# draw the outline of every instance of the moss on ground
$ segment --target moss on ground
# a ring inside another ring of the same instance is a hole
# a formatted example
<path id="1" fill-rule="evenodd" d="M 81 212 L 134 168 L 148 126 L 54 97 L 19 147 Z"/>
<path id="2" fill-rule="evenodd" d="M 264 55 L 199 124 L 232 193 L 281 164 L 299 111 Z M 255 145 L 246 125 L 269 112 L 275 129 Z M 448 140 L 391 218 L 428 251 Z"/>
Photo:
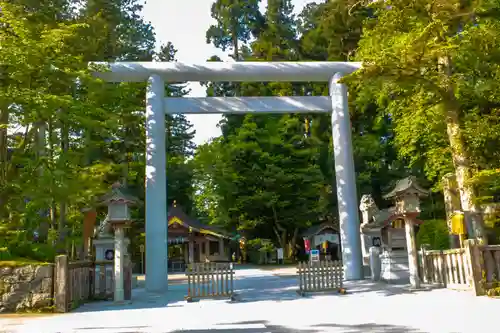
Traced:
<path id="1" fill-rule="evenodd" d="M 30 259 L 22 258 L 14 258 L 16 259 L 6 260 L 0 260 L 0 268 L 3 267 L 20 267 L 30 265 L 47 265 L 51 264 L 47 262 L 43 262 Z"/>

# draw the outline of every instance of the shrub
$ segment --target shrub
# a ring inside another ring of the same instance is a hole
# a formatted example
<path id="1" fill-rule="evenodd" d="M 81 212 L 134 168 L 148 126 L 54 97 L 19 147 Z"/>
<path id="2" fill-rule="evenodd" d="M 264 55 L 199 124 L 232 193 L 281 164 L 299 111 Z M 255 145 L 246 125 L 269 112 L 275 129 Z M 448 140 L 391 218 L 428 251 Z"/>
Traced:
<path id="1" fill-rule="evenodd" d="M 446 220 L 435 219 L 437 220 L 431 220 L 425 221 L 421 224 L 418 232 L 416 236 L 417 246 L 419 249 L 422 244 L 428 244 L 432 250 L 444 250 L 450 248 L 449 234 Z"/>

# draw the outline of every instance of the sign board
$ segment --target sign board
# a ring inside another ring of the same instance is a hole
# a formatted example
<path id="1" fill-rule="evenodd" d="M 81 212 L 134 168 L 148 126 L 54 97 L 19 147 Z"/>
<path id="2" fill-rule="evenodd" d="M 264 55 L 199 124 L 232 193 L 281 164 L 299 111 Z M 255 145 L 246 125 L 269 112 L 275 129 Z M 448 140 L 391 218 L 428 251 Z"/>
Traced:
<path id="1" fill-rule="evenodd" d="M 113 260 L 114 258 L 114 251 L 113 249 L 109 249 L 105 251 L 105 259 L 108 260 Z"/>
<path id="2" fill-rule="evenodd" d="M 312 262 L 316 262 L 320 260 L 320 251 L 316 249 L 314 249 L 310 251 L 310 259 Z"/>
<path id="3" fill-rule="evenodd" d="M 284 259 L 284 255 L 283 248 L 278 248 L 277 251 L 277 258 L 278 260 L 282 260 Z"/>

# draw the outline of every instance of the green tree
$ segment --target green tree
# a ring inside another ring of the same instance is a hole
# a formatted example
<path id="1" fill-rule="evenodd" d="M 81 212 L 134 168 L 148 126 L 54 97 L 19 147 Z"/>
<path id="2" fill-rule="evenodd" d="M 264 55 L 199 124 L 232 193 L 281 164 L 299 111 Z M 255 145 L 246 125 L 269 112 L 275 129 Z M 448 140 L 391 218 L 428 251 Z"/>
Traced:
<path id="1" fill-rule="evenodd" d="M 216 20 L 216 24 L 210 26 L 206 33 L 206 37 L 207 43 L 212 43 L 215 47 L 225 51 L 229 49 L 233 51 L 232 56 L 236 61 L 240 59 L 240 43 L 244 44 L 250 41 L 252 37 L 257 37 L 262 29 L 263 23 L 263 18 L 259 10 L 259 5 L 261 0 L 217 0 L 212 4 L 211 11 L 211 17 Z"/>
<path id="2" fill-rule="evenodd" d="M 422 0 L 417 2 L 391 1 L 372 5 L 375 10 L 375 17 L 365 23 L 364 31 L 357 57 L 366 64 L 363 69 L 354 75 L 359 83 L 367 81 L 366 90 L 371 90 L 390 115 L 395 125 L 396 139 L 401 155 L 409 158 L 414 164 L 424 160 L 427 175 L 435 179 L 454 169 L 460 189 L 462 208 L 467 213 L 467 220 L 472 222 L 473 235 L 484 237 L 479 207 L 475 199 L 475 190 L 471 182 L 471 178 L 477 167 L 469 146 L 466 130 L 471 113 L 485 112 L 490 114 L 495 107 L 490 101 L 495 100 L 498 82 L 494 78 L 497 72 L 498 46 L 498 22 L 489 12 L 497 6 L 492 2 L 477 2 L 443 1 L 434 2 Z M 477 110 L 478 105 L 484 105 L 481 111 Z"/>

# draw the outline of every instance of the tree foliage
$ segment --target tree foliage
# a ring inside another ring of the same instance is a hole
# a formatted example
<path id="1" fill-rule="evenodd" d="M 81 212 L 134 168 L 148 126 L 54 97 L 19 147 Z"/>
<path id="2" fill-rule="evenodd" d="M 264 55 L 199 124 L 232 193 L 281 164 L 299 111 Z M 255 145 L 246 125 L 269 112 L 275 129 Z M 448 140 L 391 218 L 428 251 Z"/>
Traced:
<path id="1" fill-rule="evenodd" d="M 100 82 L 91 76 L 87 67 L 88 61 L 99 60 L 115 61 L 120 60 L 146 61 L 155 58 L 165 61 L 174 61 L 176 50 L 169 42 L 155 51 L 154 29 L 140 16 L 141 5 L 137 0 L 89 1 L 52 0 L 40 1 L 0 1 L 0 65 L 0 245 L 2 256 L 20 256 L 49 260 L 57 252 L 66 251 L 75 256 L 81 242 L 82 209 L 96 205 L 95 198 L 107 191 L 113 182 L 120 181 L 132 189 L 139 198 L 144 198 L 144 126 L 143 101 L 146 86 L 141 83 L 112 84 Z M 184 116 L 173 116 L 166 119 L 170 174 L 175 175 L 175 181 L 169 184 L 169 202 L 175 199 L 182 200 L 190 210 L 192 172 L 186 161 L 194 150 L 192 140 L 194 133 Z M 166 86 L 167 95 L 182 96 L 187 92 L 183 86 Z M 138 220 L 136 233 L 140 233 L 144 225 L 143 213 L 141 208 L 137 213 Z"/>
<path id="2" fill-rule="evenodd" d="M 391 205 L 382 198 L 397 179 L 410 175 L 417 176 L 423 186 L 432 188 L 433 194 L 422 202 L 421 219 L 436 220 L 421 228 L 420 238 L 436 243 L 436 249 L 446 246 L 432 235 L 445 232 L 437 221 L 445 216 L 440 179 L 449 172 L 455 172 L 460 189 L 462 208 L 471 224 L 470 235 L 484 236 L 486 232 L 481 218 L 482 204 L 499 201 L 500 88 L 500 30 L 498 1 L 369 1 L 344 0 L 309 3 L 298 13 L 290 0 L 268 0 L 264 11 L 259 0 L 215 0 L 209 14 L 215 23 L 206 29 L 206 42 L 230 54 L 234 61 L 363 61 L 363 69 L 343 79 L 348 86 L 358 195 L 371 193 L 381 208 Z M 156 41 L 153 27 L 142 18 L 140 1 L 134 0 L 0 0 L 0 227 L 0 253 L 4 256 L 21 256 L 47 260 L 57 251 L 75 253 L 81 240 L 82 208 L 95 205 L 95 198 L 107 191 L 112 183 L 122 181 L 138 197 L 144 200 L 144 83 L 104 83 L 91 76 L 86 65 L 90 61 L 175 61 L 177 51 L 172 43 Z M 220 124 L 222 135 L 197 148 L 193 143 L 194 130 L 184 115 L 166 115 L 168 193 L 167 206 L 175 200 L 189 213 L 210 224 L 216 224 L 262 244 L 284 247 L 288 257 L 299 248 L 300 233 L 313 224 L 338 221 L 330 115 L 310 114 L 268 115 L 225 115 Z M 268 82 L 261 83 L 205 82 L 208 96 L 247 96 L 328 95 L 328 87 L 322 83 Z M 143 241 L 144 208 L 133 211 L 137 221 L 131 234 L 133 250 Z M 165 85 L 166 96 L 183 97 L 189 92 L 185 84 Z M 497 229 L 497 222 L 487 220 L 487 230 Z M 222 61 L 214 56 L 208 61 Z"/>

